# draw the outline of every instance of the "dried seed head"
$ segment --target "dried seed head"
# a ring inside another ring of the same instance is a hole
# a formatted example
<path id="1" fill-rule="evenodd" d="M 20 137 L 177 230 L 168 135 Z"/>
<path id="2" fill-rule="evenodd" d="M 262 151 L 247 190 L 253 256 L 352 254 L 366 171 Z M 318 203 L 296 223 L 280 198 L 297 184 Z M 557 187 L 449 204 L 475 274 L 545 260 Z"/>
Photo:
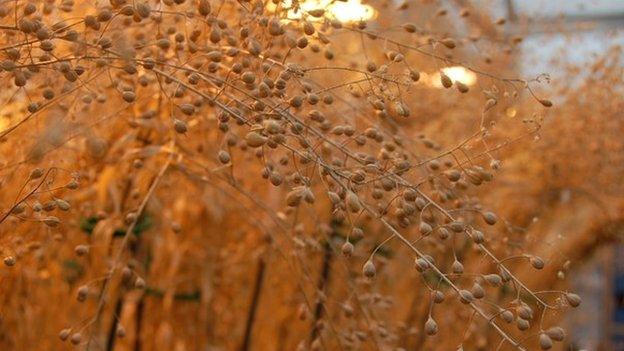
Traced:
<path id="1" fill-rule="evenodd" d="M 460 301 L 465 304 L 469 304 L 470 303 L 474 300 L 474 296 L 473 295 L 470 291 L 466 290 L 460 290 L 459 293 Z"/>
<path id="2" fill-rule="evenodd" d="M 559 342 L 564 340 L 565 338 L 565 332 L 563 328 L 556 326 L 558 327 L 553 327 L 546 330 L 546 334 L 552 339 Z"/>
<path id="3" fill-rule="evenodd" d="M 541 333 L 539 339 L 540 348 L 543 350 L 547 350 L 552 348 L 553 344 L 553 342 L 551 338 L 545 333 Z"/>
<path id="4" fill-rule="evenodd" d="M 497 223 L 497 216 L 492 212 L 488 212 L 490 211 L 483 213 L 483 218 L 486 223 L 490 225 L 493 225 Z"/>
<path id="5" fill-rule="evenodd" d="M 61 330 L 58 335 L 59 337 L 62 341 L 66 341 L 69 337 L 71 332 L 72 331 L 68 328 Z"/>
<path id="6" fill-rule="evenodd" d="M 438 326 L 434 319 L 430 316 L 426 322 L 425 325 L 425 331 L 427 335 L 432 336 L 437 334 L 438 332 Z"/>
<path id="7" fill-rule="evenodd" d="M 74 250 L 76 255 L 79 256 L 83 256 L 88 254 L 89 252 L 89 246 L 85 245 L 77 245 Z"/>
<path id="8" fill-rule="evenodd" d="M 448 89 L 448 88 L 452 87 L 453 83 L 451 79 L 443 72 L 440 72 L 440 81 L 443 87 Z"/>
<path id="9" fill-rule="evenodd" d="M 225 150 L 221 150 L 218 152 L 218 156 L 219 162 L 221 162 L 223 164 L 228 164 L 231 160 L 230 154 L 226 151 Z"/>
<path id="10" fill-rule="evenodd" d="M 260 147 L 266 143 L 267 142 L 267 138 L 257 132 L 253 131 L 251 132 L 250 132 L 246 135 L 245 140 L 248 146 L 255 148 Z"/>
<path id="11" fill-rule="evenodd" d="M 60 223 L 61 222 L 59 218 L 53 216 L 50 216 L 43 218 L 42 222 L 49 227 L 55 227 L 59 225 Z"/>
<path id="12" fill-rule="evenodd" d="M 6 266 L 10 267 L 14 266 L 16 262 L 16 258 L 13 256 L 8 256 L 4 258 L 3 261 Z"/>
<path id="13" fill-rule="evenodd" d="M 354 249 L 354 245 L 348 241 L 344 243 L 341 248 L 342 254 L 346 257 L 351 257 L 353 253 Z"/>
<path id="14" fill-rule="evenodd" d="M 136 98 L 136 94 L 132 91 L 124 91 L 122 94 L 122 96 L 123 100 L 129 103 L 134 102 Z"/>
<path id="15" fill-rule="evenodd" d="M 530 328 L 530 324 L 529 321 L 522 318 L 518 318 L 516 322 L 517 326 L 518 329 L 522 331 L 526 330 Z"/>
<path id="16" fill-rule="evenodd" d="M 116 336 L 120 338 L 124 338 L 126 335 L 126 331 L 124 327 L 120 325 L 119 325 L 116 330 Z"/>
<path id="17" fill-rule="evenodd" d="M 146 286 L 146 284 L 145 280 L 139 277 L 137 277 L 134 283 L 134 287 L 137 289 L 144 289 Z"/>
<path id="18" fill-rule="evenodd" d="M 450 49 L 454 49 L 456 47 L 456 43 L 453 39 L 449 38 L 447 38 L 440 41 L 444 46 Z"/>
<path id="19" fill-rule="evenodd" d="M 425 236 L 429 235 L 432 231 L 432 226 L 425 222 L 421 222 L 419 228 L 421 235 Z"/>
<path id="20" fill-rule="evenodd" d="M 480 299 L 484 297 L 485 297 L 485 291 L 481 285 L 475 282 L 471 290 L 471 291 L 473 295 L 476 299 Z"/>
<path id="21" fill-rule="evenodd" d="M 456 260 L 455 260 L 452 265 L 452 269 L 453 273 L 457 274 L 461 274 L 464 272 L 464 268 L 462 263 Z"/>
<path id="22" fill-rule="evenodd" d="M 82 337 L 81 333 L 77 332 L 77 333 L 72 334 L 70 338 L 70 342 L 75 345 L 77 345 L 81 342 L 82 338 Z"/>
<path id="23" fill-rule="evenodd" d="M 484 276 L 485 281 L 486 281 L 493 286 L 500 286 L 502 283 L 502 278 L 497 274 L 488 274 Z"/>
<path id="24" fill-rule="evenodd" d="M 544 268 L 545 263 L 544 262 L 540 257 L 536 256 L 532 256 L 530 259 L 530 262 L 532 266 L 536 269 L 540 270 Z"/>
<path id="25" fill-rule="evenodd" d="M 361 211 L 362 207 L 360 203 L 359 199 L 357 195 L 351 191 L 347 191 L 347 193 L 345 199 L 347 207 L 351 212 L 356 213 L 360 211 Z"/>
<path id="26" fill-rule="evenodd" d="M 188 130 L 188 126 L 186 122 L 182 120 L 175 118 L 173 122 L 175 132 L 179 134 L 185 134 Z"/>
<path id="27" fill-rule="evenodd" d="M 541 99 L 539 100 L 540 104 L 541 104 L 546 107 L 552 107 L 553 105 L 553 103 L 549 100 L 545 99 Z"/>
<path id="28" fill-rule="evenodd" d="M 574 307 L 578 307 L 581 303 L 581 299 L 579 295 L 572 293 L 567 293 L 566 292 L 565 297 L 570 306 Z"/>
<path id="29" fill-rule="evenodd" d="M 369 260 L 364 264 L 363 269 L 363 273 L 365 277 L 369 278 L 373 278 L 376 274 L 376 268 L 372 260 Z"/>
<path id="30" fill-rule="evenodd" d="M 514 316 L 512 312 L 508 310 L 506 310 L 501 313 L 501 317 L 505 322 L 509 323 L 513 322 Z"/>
<path id="31" fill-rule="evenodd" d="M 85 301 L 87 297 L 89 292 L 89 288 L 87 286 L 83 285 L 84 286 L 80 286 L 77 291 L 77 299 L 79 302 L 83 302 Z"/>

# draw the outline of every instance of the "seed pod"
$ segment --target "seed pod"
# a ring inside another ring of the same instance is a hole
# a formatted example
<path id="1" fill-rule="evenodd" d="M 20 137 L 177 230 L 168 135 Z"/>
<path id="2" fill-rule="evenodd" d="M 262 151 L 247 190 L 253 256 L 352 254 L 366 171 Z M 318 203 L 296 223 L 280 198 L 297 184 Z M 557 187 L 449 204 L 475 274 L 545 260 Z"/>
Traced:
<path id="1" fill-rule="evenodd" d="M 540 104 L 541 104 L 546 107 L 552 107 L 553 105 L 553 103 L 549 100 L 545 99 L 541 99 L 539 100 Z"/>
<path id="2" fill-rule="evenodd" d="M 472 238 L 475 244 L 482 244 L 484 241 L 484 235 L 481 231 L 475 230 L 473 230 L 472 233 Z"/>
<path id="3" fill-rule="evenodd" d="M 318 18 L 324 16 L 325 12 L 325 10 L 323 9 L 315 9 L 307 11 L 310 16 Z"/>
<path id="4" fill-rule="evenodd" d="M 485 222 L 490 225 L 493 225 L 497 223 L 497 216 L 492 212 L 489 211 L 484 213 L 482 215 Z"/>
<path id="5" fill-rule="evenodd" d="M 115 333 L 118 338 L 124 338 L 126 335 L 126 331 L 124 327 L 120 325 L 117 328 Z"/>
<path id="6" fill-rule="evenodd" d="M 253 131 L 247 134 L 245 138 L 247 145 L 253 148 L 261 147 L 263 145 L 267 142 L 267 138 L 257 132 Z"/>
<path id="7" fill-rule="evenodd" d="M 489 275 L 485 275 L 484 278 L 487 282 L 493 286 L 499 286 L 502 284 L 502 280 L 500 276 L 496 274 L 487 274 Z"/>
<path id="8" fill-rule="evenodd" d="M 180 106 L 180 110 L 186 115 L 193 115 L 195 112 L 195 107 L 191 104 L 186 103 L 181 105 Z"/>
<path id="9" fill-rule="evenodd" d="M 200 0 L 198 4 L 198 10 L 199 14 L 205 17 L 209 15 L 211 11 L 211 6 L 209 1 L 207 0 Z"/>
<path id="10" fill-rule="evenodd" d="M 536 256 L 532 256 L 530 259 L 530 262 L 532 266 L 536 269 L 540 270 L 544 268 L 544 262 L 541 258 Z"/>
<path id="11" fill-rule="evenodd" d="M 418 271 L 422 273 L 423 272 L 424 272 L 430 268 L 430 264 L 429 263 L 426 259 L 422 258 L 417 258 L 415 261 L 415 266 Z"/>
<path id="12" fill-rule="evenodd" d="M 419 228 L 420 233 L 424 236 L 428 236 L 432 231 L 432 226 L 425 222 L 421 222 Z"/>
<path id="13" fill-rule="evenodd" d="M 130 91 L 124 91 L 122 94 L 122 96 L 123 100 L 129 103 L 133 102 L 136 98 L 136 94 L 134 92 Z"/>
<path id="14" fill-rule="evenodd" d="M 140 3 L 136 5 L 136 12 L 140 17 L 144 19 L 149 17 L 151 12 L 151 8 L 148 4 L 144 3 Z"/>
<path id="15" fill-rule="evenodd" d="M 469 87 L 465 84 L 459 81 L 455 82 L 457 89 L 460 93 L 467 93 L 469 91 Z"/>
<path id="16" fill-rule="evenodd" d="M 530 328 L 530 324 L 529 321 L 526 320 L 521 318 L 518 318 L 516 322 L 517 328 L 522 331 L 526 330 Z"/>
<path id="17" fill-rule="evenodd" d="M 470 291 L 466 290 L 460 290 L 459 293 L 460 301 L 465 304 L 469 304 L 470 303 L 474 300 L 474 296 L 473 295 Z"/>
<path id="18" fill-rule="evenodd" d="M 449 38 L 447 38 L 440 41 L 444 46 L 450 49 L 454 49 L 456 47 L 456 43 L 453 39 Z"/>
<path id="19" fill-rule="evenodd" d="M 553 342 L 551 338 L 545 333 L 541 333 L 539 339 L 540 348 L 543 350 L 547 350 L 552 348 L 553 344 Z"/>
<path id="20" fill-rule="evenodd" d="M 76 255 L 79 256 L 83 256 L 89 253 L 89 246 L 85 245 L 77 245 L 74 250 Z"/>
<path id="21" fill-rule="evenodd" d="M 186 122 L 182 120 L 175 118 L 173 122 L 174 127 L 174 131 L 175 129 L 176 133 L 183 134 L 187 132 L 188 131 L 188 127 Z"/>
<path id="22" fill-rule="evenodd" d="M 485 291 L 481 285 L 477 283 L 474 283 L 474 284 L 471 291 L 473 295 L 476 299 L 480 299 L 484 297 L 485 297 Z"/>
<path id="23" fill-rule="evenodd" d="M 451 79 L 443 72 L 440 72 L 440 81 L 443 87 L 448 89 L 449 88 L 453 85 L 453 83 Z"/>
<path id="24" fill-rule="evenodd" d="M 402 27 L 405 31 L 409 33 L 413 33 L 417 31 L 417 26 L 412 23 L 406 23 L 402 25 Z"/>
<path id="25" fill-rule="evenodd" d="M 301 189 L 297 188 L 289 192 L 286 197 L 286 201 L 287 205 L 291 207 L 295 207 L 299 205 L 303 196 Z"/>
<path id="26" fill-rule="evenodd" d="M 550 338 L 556 341 L 563 341 L 565 338 L 565 332 L 563 328 L 556 326 L 558 327 L 554 327 L 547 329 L 546 333 Z"/>
<path id="27" fill-rule="evenodd" d="M 409 73 L 410 79 L 414 82 L 416 82 L 420 80 L 420 73 L 418 71 L 414 70 L 410 70 Z"/>
<path id="28" fill-rule="evenodd" d="M 376 269 L 374 263 L 373 264 L 372 260 L 369 260 L 364 264 L 363 269 L 363 273 L 365 277 L 369 278 L 373 278 L 376 274 Z"/>
<path id="29" fill-rule="evenodd" d="M 61 221 L 60 220 L 59 218 L 52 216 L 48 216 L 43 219 L 42 222 L 49 227 L 55 227 L 59 225 Z"/>
<path id="30" fill-rule="evenodd" d="M 138 289 L 144 289 L 146 287 L 146 283 L 145 280 L 139 277 L 137 277 L 134 283 L 134 287 Z"/>
<path id="31" fill-rule="evenodd" d="M 438 304 L 443 302 L 444 300 L 444 294 L 442 291 L 438 290 L 437 290 L 432 293 L 433 301 Z"/>
<path id="32" fill-rule="evenodd" d="M 255 74 L 253 72 L 247 71 L 248 72 L 244 72 L 241 76 L 241 80 L 245 83 L 248 84 L 252 84 L 255 82 L 256 78 Z"/>
<path id="33" fill-rule="evenodd" d="M 89 290 L 87 286 L 83 285 L 84 286 L 80 286 L 77 291 L 77 300 L 80 302 L 84 302 L 86 299 L 89 292 Z"/>
<path id="34" fill-rule="evenodd" d="M 357 195 L 351 191 L 347 191 L 346 198 L 345 198 L 347 207 L 352 213 L 356 213 L 359 212 L 362 208 L 359 199 Z"/>
<path id="35" fill-rule="evenodd" d="M 581 299 L 579 295 L 572 293 L 566 293 L 565 296 L 566 299 L 569 304 L 573 307 L 578 307 L 581 303 Z"/>
<path id="36" fill-rule="evenodd" d="M 70 338 L 70 342 L 75 345 L 77 345 L 81 342 L 82 338 L 82 337 L 81 333 L 77 332 L 77 333 L 72 334 Z"/>
<path id="37" fill-rule="evenodd" d="M 66 201 L 62 199 L 57 199 L 55 200 L 59 209 L 63 211 L 69 211 L 71 207 L 71 205 Z"/>
<path id="38" fill-rule="evenodd" d="M 58 335 L 59 337 L 62 341 L 66 341 L 69 337 L 71 332 L 72 331 L 68 328 L 61 330 Z"/>
<path id="39" fill-rule="evenodd" d="M 13 256 L 8 256 L 4 258 L 3 261 L 6 266 L 10 267 L 14 266 L 16 262 L 16 258 Z"/>
<path id="40" fill-rule="evenodd" d="M 512 312 L 508 310 L 506 310 L 501 313 L 501 315 L 502 319 L 506 322 L 509 323 L 513 322 L 514 316 Z"/>
<path id="41" fill-rule="evenodd" d="M 353 253 L 354 249 L 354 245 L 348 241 L 347 241 L 342 245 L 341 249 L 342 253 L 345 257 L 351 257 Z"/>
<path id="42" fill-rule="evenodd" d="M 524 304 L 523 304 L 517 308 L 517 313 L 520 318 L 528 320 L 532 319 L 533 315 L 533 311 L 528 305 Z"/>
<path id="43" fill-rule="evenodd" d="M 224 150 L 220 150 L 218 153 L 218 157 L 219 161 L 223 164 L 228 164 L 231 160 L 230 154 L 226 151 Z"/>
<path id="44" fill-rule="evenodd" d="M 427 335 L 432 336 L 438 333 L 438 326 L 434 319 L 430 317 L 429 317 L 425 324 L 425 331 Z"/>
<path id="45" fill-rule="evenodd" d="M 452 269 L 453 273 L 457 274 L 461 274 L 464 272 L 464 268 L 461 262 L 455 260 L 452 265 Z"/>

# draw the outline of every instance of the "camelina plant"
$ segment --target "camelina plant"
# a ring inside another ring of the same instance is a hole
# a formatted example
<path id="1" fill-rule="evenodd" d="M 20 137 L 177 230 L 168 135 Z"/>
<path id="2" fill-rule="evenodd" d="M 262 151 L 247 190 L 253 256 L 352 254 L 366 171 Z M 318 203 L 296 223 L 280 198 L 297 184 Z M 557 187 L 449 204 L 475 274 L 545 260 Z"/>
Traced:
<path id="1" fill-rule="evenodd" d="M 559 326 L 563 312 L 582 303 L 580 297 L 564 288 L 552 288 L 551 277 L 570 267 L 565 260 L 554 268 L 523 242 L 521 230 L 495 207 L 523 198 L 521 194 L 493 200 L 508 166 L 539 159 L 528 147 L 539 138 L 554 110 L 548 76 L 521 77 L 516 67 L 521 37 L 506 35 L 506 19 L 493 19 L 464 1 L 410 0 L 400 4 L 386 0 L 359 1 L 165 0 L 3 0 L 0 5 L 2 99 L 0 126 L 0 253 L 5 264 L 0 273 L 0 346 L 1 350 L 525 350 L 564 348 L 567 333 Z M 538 184 L 543 173 L 514 175 Z"/>

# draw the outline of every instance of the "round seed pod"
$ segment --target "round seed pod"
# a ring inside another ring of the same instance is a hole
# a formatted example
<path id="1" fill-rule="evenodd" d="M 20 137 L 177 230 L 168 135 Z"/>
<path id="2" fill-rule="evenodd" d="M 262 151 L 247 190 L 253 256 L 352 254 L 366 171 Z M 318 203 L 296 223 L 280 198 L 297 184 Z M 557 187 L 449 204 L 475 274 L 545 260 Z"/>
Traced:
<path id="1" fill-rule="evenodd" d="M 502 278 L 497 274 L 488 274 L 483 277 L 487 283 L 488 282 L 490 285 L 495 286 L 500 286 L 502 283 Z"/>
<path id="2" fill-rule="evenodd" d="M 470 303 L 474 300 L 474 296 L 473 295 L 470 291 L 466 290 L 460 290 L 459 293 L 460 301 L 465 304 L 469 304 Z"/>
<path id="3" fill-rule="evenodd" d="M 354 245 L 348 241 L 344 243 L 341 248 L 342 254 L 346 257 L 351 257 L 354 251 Z"/>
<path id="4" fill-rule="evenodd" d="M 527 320 L 520 318 L 519 317 L 516 321 L 516 325 L 518 329 L 522 331 L 526 330 L 530 328 L 530 324 Z"/>
<path id="5" fill-rule="evenodd" d="M 68 328 L 61 330 L 58 335 L 60 340 L 65 341 L 69 338 L 71 332 L 72 331 Z"/>
<path id="6" fill-rule="evenodd" d="M 447 229 L 442 227 L 438 229 L 438 235 L 441 240 L 445 240 L 449 238 L 450 234 L 450 233 Z"/>
<path id="7" fill-rule="evenodd" d="M 124 338 L 126 335 L 126 331 L 124 327 L 120 325 L 117 328 L 115 333 L 118 338 Z"/>
<path id="8" fill-rule="evenodd" d="M 444 46 L 450 49 L 454 49 L 456 47 L 456 43 L 453 39 L 449 38 L 447 38 L 440 41 Z"/>
<path id="9" fill-rule="evenodd" d="M 489 211 L 482 214 L 484 220 L 487 224 L 492 225 L 496 224 L 498 220 L 496 215 L 492 212 Z"/>
<path id="10" fill-rule="evenodd" d="M 55 200 L 59 209 L 63 211 L 69 211 L 71 207 L 71 205 L 66 201 L 62 199 L 57 199 Z"/>
<path id="11" fill-rule="evenodd" d="M 469 91 L 469 87 L 465 84 L 459 81 L 457 81 L 456 84 L 457 90 L 461 93 L 463 94 L 468 92 Z"/>
<path id="12" fill-rule="evenodd" d="M 452 87 L 453 83 L 451 79 L 443 72 L 440 72 L 440 81 L 443 87 L 448 89 L 448 88 Z"/>
<path id="13" fill-rule="evenodd" d="M 297 207 L 300 203 L 303 197 L 302 191 L 299 189 L 295 189 L 291 191 L 286 195 L 286 202 L 288 206 L 293 207 Z"/>
<path id="14" fill-rule="evenodd" d="M 85 245 L 77 245 L 74 250 L 75 254 L 78 256 L 83 256 L 88 254 L 89 252 L 89 246 Z"/>
<path id="15" fill-rule="evenodd" d="M 484 235 L 481 231 L 475 230 L 473 230 L 472 233 L 472 238 L 475 244 L 482 244 L 484 241 Z"/>
<path id="16" fill-rule="evenodd" d="M 524 304 L 523 304 L 517 308 L 517 313 L 520 318 L 528 320 L 532 319 L 533 315 L 533 311 L 528 305 Z"/>
<path id="17" fill-rule="evenodd" d="M 195 112 L 195 107 L 191 104 L 186 103 L 181 105 L 180 106 L 180 110 L 186 115 L 193 115 Z"/>
<path id="18" fill-rule="evenodd" d="M 29 176 L 29 180 L 32 180 L 37 179 L 44 175 L 44 171 L 45 172 L 42 168 L 36 168 L 32 170 Z"/>
<path id="19" fill-rule="evenodd" d="M 462 263 L 456 260 L 455 260 L 452 265 L 452 269 L 453 273 L 457 274 L 461 274 L 464 272 L 464 268 Z"/>
<path id="20" fill-rule="evenodd" d="M 435 290 L 432 294 L 433 299 L 434 303 L 436 303 L 438 304 L 443 302 L 445 297 L 443 292 L 439 290 Z"/>
<path id="21" fill-rule="evenodd" d="M 77 291 L 77 299 L 79 302 L 83 302 L 85 301 L 87 297 L 89 292 L 89 288 L 87 286 L 83 285 L 84 286 L 80 286 Z"/>
<path id="22" fill-rule="evenodd" d="M 61 222 L 59 218 L 52 216 L 47 216 L 49 217 L 45 217 L 42 221 L 46 226 L 51 227 L 57 227 L 60 223 Z"/>
<path id="23" fill-rule="evenodd" d="M 422 258 L 417 258 L 415 261 L 415 266 L 418 271 L 422 273 L 423 272 L 424 272 L 430 268 L 430 264 L 429 263 L 426 259 Z"/>
<path id="24" fill-rule="evenodd" d="M 82 337 L 81 333 L 77 332 L 77 333 L 72 334 L 70 338 L 70 342 L 75 345 L 77 345 L 82 341 Z"/>
<path id="25" fill-rule="evenodd" d="M 14 266 L 16 262 L 16 258 L 13 256 L 8 256 L 3 259 L 3 264 L 4 262 L 5 266 L 10 267 Z"/>
<path id="26" fill-rule="evenodd" d="M 485 298 L 485 291 L 481 285 L 477 283 L 474 283 L 474 284 L 471 291 L 473 295 L 476 299 L 482 299 L 484 296 Z"/>
<path id="27" fill-rule="evenodd" d="M 176 118 L 173 122 L 175 132 L 181 134 L 183 134 L 187 132 L 188 131 L 188 127 L 186 122 L 182 120 Z"/>
<path id="28" fill-rule="evenodd" d="M 572 293 L 566 293 L 565 296 L 565 298 L 570 305 L 570 306 L 574 307 L 578 307 L 581 303 L 581 299 L 579 295 Z"/>
<path id="29" fill-rule="evenodd" d="M 565 339 L 565 332 L 563 328 L 556 326 L 558 327 L 553 327 L 546 330 L 546 334 L 553 340 L 561 342 Z"/>
<path id="30" fill-rule="evenodd" d="M 136 98 L 136 94 L 132 91 L 124 91 L 122 94 L 122 96 L 123 100 L 129 103 L 134 102 Z"/>
<path id="31" fill-rule="evenodd" d="M 432 226 L 425 222 L 421 222 L 419 228 L 420 233 L 424 236 L 428 236 L 432 231 Z"/>
<path id="32" fill-rule="evenodd" d="M 549 100 L 545 99 L 541 99 L 539 100 L 540 104 L 541 104 L 546 107 L 552 107 L 553 105 L 553 103 Z"/>
<path id="33" fill-rule="evenodd" d="M 430 317 L 429 317 L 425 324 L 425 331 L 427 335 L 432 336 L 437 334 L 438 332 L 438 326 L 434 319 Z"/>
<path id="34" fill-rule="evenodd" d="M 198 4 L 198 12 L 200 15 L 205 17 L 209 15 L 211 11 L 211 6 L 209 0 L 200 0 Z"/>
<path id="35" fill-rule="evenodd" d="M 505 311 L 501 313 L 501 317 L 505 322 L 509 323 L 513 322 L 514 316 L 512 312 L 508 310 L 505 310 Z"/>
<path id="36" fill-rule="evenodd" d="M 533 256 L 530 258 L 530 262 L 532 266 L 536 269 L 540 270 L 544 268 L 545 264 L 543 260 L 539 257 L 537 256 Z"/>
<path id="37" fill-rule="evenodd" d="M 146 284 L 145 280 L 139 277 L 137 277 L 134 283 L 134 287 L 137 289 L 144 289 L 146 286 Z"/>
<path id="38" fill-rule="evenodd" d="M 363 269 L 363 273 L 365 277 L 369 278 L 373 278 L 376 274 L 376 268 L 372 260 L 369 260 L 364 264 Z"/>
<path id="39" fill-rule="evenodd" d="M 547 350 L 552 348 L 553 344 L 553 342 L 551 338 L 545 333 L 541 333 L 539 337 L 539 341 L 540 347 L 542 350 Z"/>
<path id="40" fill-rule="evenodd" d="M 348 191 L 345 198 L 346 204 L 348 209 L 353 213 L 357 213 L 357 212 L 361 211 L 362 207 L 360 203 L 359 199 L 357 195 L 351 191 Z"/>
<path id="41" fill-rule="evenodd" d="M 402 25 L 402 27 L 406 32 L 410 33 L 414 33 L 417 31 L 417 27 L 415 24 L 411 23 L 406 23 Z"/>
<path id="42" fill-rule="evenodd" d="M 255 148 L 260 147 L 266 143 L 268 139 L 259 133 L 254 131 L 253 131 L 251 132 L 250 132 L 246 135 L 245 140 L 248 146 Z"/>
<path id="43" fill-rule="evenodd" d="M 228 152 L 224 150 L 220 150 L 218 154 L 218 158 L 219 160 L 222 164 L 226 164 L 230 163 L 231 159 L 230 155 Z"/>
<path id="44" fill-rule="evenodd" d="M 255 82 L 256 78 L 255 74 L 253 72 L 247 71 L 248 72 L 244 72 L 241 76 L 241 80 L 245 83 L 248 84 L 252 84 Z"/>

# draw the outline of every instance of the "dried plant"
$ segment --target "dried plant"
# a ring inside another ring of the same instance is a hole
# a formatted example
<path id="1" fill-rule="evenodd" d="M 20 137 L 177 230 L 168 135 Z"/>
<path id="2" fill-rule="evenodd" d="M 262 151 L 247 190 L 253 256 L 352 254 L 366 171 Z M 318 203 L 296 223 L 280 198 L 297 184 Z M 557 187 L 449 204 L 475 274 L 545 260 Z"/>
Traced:
<path id="1" fill-rule="evenodd" d="M 554 105 L 544 93 L 550 77 L 516 78 L 519 37 L 506 38 L 500 30 L 505 20 L 492 20 L 475 8 L 440 7 L 441 1 L 421 0 L 397 5 L 383 0 L 370 2 L 379 14 L 373 21 L 342 21 L 327 6 L 312 8 L 299 2 L 176 0 L 144 1 L 4 1 L 0 7 L 2 42 L 3 107 L 0 134 L 2 141 L 1 251 L 3 259 L 0 345 L 9 350 L 55 350 L 73 346 L 88 350 L 165 350 L 252 349 L 349 350 L 454 349 L 523 350 L 562 347 L 566 332 L 556 324 L 559 312 L 580 305 L 581 298 L 564 287 L 552 291 L 551 267 L 533 251 L 541 250 L 520 240 L 507 206 L 504 218 L 487 204 L 505 207 L 504 184 L 490 184 L 499 177 L 513 180 L 520 172 L 504 170 L 539 158 L 537 150 L 525 147 L 540 136 Z M 451 67 L 476 76 L 478 86 L 452 77 Z M 543 161 L 566 146 L 545 146 Z M 541 169 L 533 168 L 527 181 L 539 185 Z M 560 140 L 556 132 L 545 132 L 548 140 Z M 531 215 L 520 203 L 518 217 Z"/>

